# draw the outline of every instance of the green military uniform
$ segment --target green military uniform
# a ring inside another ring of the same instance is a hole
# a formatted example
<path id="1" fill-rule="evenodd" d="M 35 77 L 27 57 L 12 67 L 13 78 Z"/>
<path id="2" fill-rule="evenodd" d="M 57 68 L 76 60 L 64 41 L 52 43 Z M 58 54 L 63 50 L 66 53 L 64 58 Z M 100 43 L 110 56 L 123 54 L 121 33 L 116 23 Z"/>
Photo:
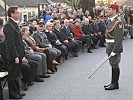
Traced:
<path id="1" fill-rule="evenodd" d="M 119 87 L 118 83 L 120 71 L 119 69 L 119 65 L 121 57 L 121 52 L 123 52 L 123 48 L 122 44 L 124 31 L 124 25 L 121 19 L 116 15 L 113 19 L 108 21 L 106 32 L 105 37 L 106 35 L 106 52 L 108 55 L 108 56 L 112 53 L 110 52 L 114 52 L 116 54 L 115 56 L 111 56 L 111 58 L 109 60 L 110 64 L 112 67 L 112 79 L 111 83 L 114 84 L 114 83 L 117 84 L 116 87 L 117 85 L 116 89 L 120 88 Z M 112 87 L 114 88 L 110 87 L 106 88 L 105 86 L 105 90 L 112 90 L 116 88 Z"/>
<path id="2" fill-rule="evenodd" d="M 118 65 L 120 61 L 120 54 L 123 50 L 122 42 L 123 40 L 124 29 L 124 25 L 121 19 L 116 16 L 112 21 L 109 21 L 107 26 L 106 33 L 106 43 L 107 41 L 106 52 L 109 56 L 111 53 L 112 52 L 116 53 L 116 55 L 110 58 L 110 63 L 113 68 L 117 68 L 119 67 Z M 113 60 L 115 61 L 112 61 Z"/>

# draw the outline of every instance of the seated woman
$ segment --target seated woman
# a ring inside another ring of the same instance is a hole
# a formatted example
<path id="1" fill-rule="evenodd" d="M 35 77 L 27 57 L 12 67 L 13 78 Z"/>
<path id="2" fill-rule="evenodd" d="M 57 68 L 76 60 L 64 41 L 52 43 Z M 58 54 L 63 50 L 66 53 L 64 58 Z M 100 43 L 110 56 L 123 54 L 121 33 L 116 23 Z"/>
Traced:
<path id="1" fill-rule="evenodd" d="M 91 37 L 89 35 L 85 35 L 80 27 L 80 23 L 78 19 L 76 19 L 75 22 L 73 30 L 74 36 L 75 39 L 78 40 L 79 40 L 86 43 L 88 47 L 88 51 L 87 49 L 88 53 L 92 53 L 92 51 L 90 51 L 91 45 Z"/>

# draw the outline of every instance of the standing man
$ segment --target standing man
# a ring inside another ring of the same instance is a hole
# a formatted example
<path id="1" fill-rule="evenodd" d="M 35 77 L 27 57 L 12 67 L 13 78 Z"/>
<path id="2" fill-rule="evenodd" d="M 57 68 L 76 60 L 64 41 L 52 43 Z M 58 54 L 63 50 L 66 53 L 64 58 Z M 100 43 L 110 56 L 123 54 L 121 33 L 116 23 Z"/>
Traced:
<path id="1" fill-rule="evenodd" d="M 5 35 L 6 49 L 6 53 L 8 68 L 9 75 L 8 76 L 8 82 L 9 98 L 12 99 L 23 99 L 21 98 L 25 95 L 24 93 L 20 93 L 19 83 L 19 79 L 21 68 L 22 63 L 25 64 L 29 63 L 28 62 L 26 58 L 23 56 L 25 55 L 24 51 L 24 47 L 23 45 L 21 33 L 18 25 L 18 21 L 20 16 L 18 9 L 18 7 L 10 7 L 8 10 L 8 16 L 9 18 L 3 30 L 3 31 Z"/>
<path id="2" fill-rule="evenodd" d="M 117 12 L 118 14 L 119 5 L 115 4 L 111 4 L 108 9 L 109 20 L 108 21 L 106 32 L 106 40 L 107 44 L 106 48 L 106 52 L 108 55 L 108 56 L 112 55 L 111 56 L 109 60 L 110 64 L 112 68 L 112 80 L 110 84 L 106 86 L 104 86 L 105 90 L 110 90 L 119 89 L 119 82 L 118 84 L 120 72 L 119 65 L 121 57 L 121 53 L 123 50 L 122 46 L 124 27 L 122 20 L 118 17 Z"/>

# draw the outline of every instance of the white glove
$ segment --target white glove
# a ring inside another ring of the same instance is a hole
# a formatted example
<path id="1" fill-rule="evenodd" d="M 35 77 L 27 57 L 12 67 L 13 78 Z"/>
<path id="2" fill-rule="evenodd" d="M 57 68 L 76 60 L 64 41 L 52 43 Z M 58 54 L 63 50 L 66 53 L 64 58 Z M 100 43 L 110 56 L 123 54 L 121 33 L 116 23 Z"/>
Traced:
<path id="1" fill-rule="evenodd" d="M 113 56 L 115 56 L 117 54 L 113 52 L 112 51 L 110 55 Z"/>

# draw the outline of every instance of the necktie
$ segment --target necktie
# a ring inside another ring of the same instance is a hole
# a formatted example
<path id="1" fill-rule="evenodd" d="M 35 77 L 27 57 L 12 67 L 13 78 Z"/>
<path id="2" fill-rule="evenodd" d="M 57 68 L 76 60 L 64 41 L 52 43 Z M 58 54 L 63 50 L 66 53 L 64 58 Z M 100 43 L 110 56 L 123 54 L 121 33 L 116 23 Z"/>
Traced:
<path id="1" fill-rule="evenodd" d="M 67 26 L 66 31 L 67 29 L 67 34 L 71 33 L 70 32 Z"/>

